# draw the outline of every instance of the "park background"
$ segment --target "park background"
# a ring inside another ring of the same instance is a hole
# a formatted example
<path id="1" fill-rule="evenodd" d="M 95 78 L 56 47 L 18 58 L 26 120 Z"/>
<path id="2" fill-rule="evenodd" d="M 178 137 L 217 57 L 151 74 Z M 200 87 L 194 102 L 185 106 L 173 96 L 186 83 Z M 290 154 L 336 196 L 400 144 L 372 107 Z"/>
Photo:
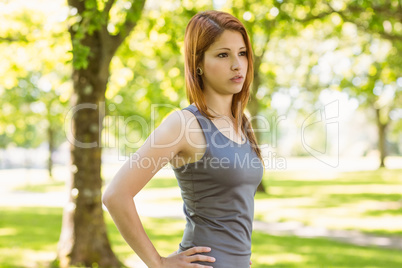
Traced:
<path id="1" fill-rule="evenodd" d="M 253 267 L 402 267 L 402 261 L 402 15 L 402 2 L 397 0 L 381 1 L 349 0 L 274 1 L 218 0 L 214 1 L 42 0 L 2 0 L 0 6 L 0 267 L 123 267 L 144 267 L 140 260 L 124 242 L 107 212 L 103 213 L 100 194 L 130 153 L 135 152 L 166 115 L 189 104 L 185 96 L 183 52 L 184 30 L 190 18 L 199 11 L 214 9 L 230 12 L 245 24 L 253 44 L 255 77 L 247 113 L 252 119 L 258 140 L 263 149 L 267 168 L 256 196 L 252 254 Z M 162 168 L 137 197 L 139 211 L 149 236 L 161 254 L 166 255 L 176 250 L 185 224 L 179 190 L 171 168 Z"/>

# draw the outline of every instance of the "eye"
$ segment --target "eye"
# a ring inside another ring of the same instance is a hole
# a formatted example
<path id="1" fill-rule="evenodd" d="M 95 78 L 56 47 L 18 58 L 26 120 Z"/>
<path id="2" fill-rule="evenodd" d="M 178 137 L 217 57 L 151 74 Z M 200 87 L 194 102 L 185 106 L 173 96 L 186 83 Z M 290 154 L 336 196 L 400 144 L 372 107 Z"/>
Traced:
<path id="1" fill-rule="evenodd" d="M 247 55 L 247 51 L 243 51 L 238 54 L 241 56 L 246 56 Z"/>
<path id="2" fill-rule="evenodd" d="M 226 53 L 221 53 L 217 55 L 219 56 L 217 57 L 222 58 L 226 57 L 229 55 Z"/>

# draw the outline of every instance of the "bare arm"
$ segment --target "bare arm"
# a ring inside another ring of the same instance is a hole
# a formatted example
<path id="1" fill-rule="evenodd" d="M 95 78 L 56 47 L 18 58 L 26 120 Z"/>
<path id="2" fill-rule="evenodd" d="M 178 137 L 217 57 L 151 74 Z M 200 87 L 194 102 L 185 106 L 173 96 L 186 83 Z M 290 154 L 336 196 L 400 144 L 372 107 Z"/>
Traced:
<path id="1" fill-rule="evenodd" d="M 193 248 L 179 254 L 173 254 L 166 258 L 160 256 L 148 237 L 139 218 L 133 198 L 149 181 L 155 174 L 159 170 L 164 166 L 186 146 L 185 132 L 185 118 L 181 112 L 175 112 L 168 116 L 137 151 L 121 168 L 117 173 L 108 187 L 103 196 L 103 201 L 123 237 L 130 246 L 145 263 L 151 268 L 174 267 L 208 267 L 190 263 L 196 261 L 214 261 L 211 257 L 195 254 L 211 250 L 204 247 L 199 247 Z"/>

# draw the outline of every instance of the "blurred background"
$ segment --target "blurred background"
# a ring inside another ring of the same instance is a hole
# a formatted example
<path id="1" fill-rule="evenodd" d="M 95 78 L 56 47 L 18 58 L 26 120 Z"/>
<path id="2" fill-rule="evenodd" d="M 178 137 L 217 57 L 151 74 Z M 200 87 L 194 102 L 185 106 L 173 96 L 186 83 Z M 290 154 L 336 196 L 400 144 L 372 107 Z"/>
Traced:
<path id="1" fill-rule="evenodd" d="M 247 110 L 263 152 L 266 169 L 263 180 L 256 195 L 252 267 L 402 267 L 402 2 L 397 0 L 383 1 L 345 0 L 322 1 L 244 0 L 165 0 L 85 0 L 1 0 L 0 9 L 0 267 L 146 267 L 125 243 L 101 203 L 101 194 L 119 168 L 170 112 L 189 106 L 185 92 L 183 43 L 185 29 L 190 18 L 200 11 L 214 9 L 229 12 L 241 20 L 246 27 L 253 45 L 255 77 Z M 168 255 L 177 249 L 185 225 L 179 188 L 169 165 L 161 169 L 138 196 L 138 209 L 147 232 L 161 254 Z"/>

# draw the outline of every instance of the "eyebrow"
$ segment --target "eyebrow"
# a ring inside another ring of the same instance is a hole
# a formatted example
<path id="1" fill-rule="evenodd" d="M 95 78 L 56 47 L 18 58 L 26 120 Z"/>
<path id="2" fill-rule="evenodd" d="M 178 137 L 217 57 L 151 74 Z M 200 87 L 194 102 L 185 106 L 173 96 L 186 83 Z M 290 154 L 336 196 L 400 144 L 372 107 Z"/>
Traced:
<path id="1" fill-rule="evenodd" d="M 229 50 L 229 51 L 232 49 L 228 48 L 219 48 L 214 50 L 220 50 L 224 49 L 225 50 Z M 246 47 L 243 47 L 239 48 L 239 50 L 244 49 L 246 49 Z"/>

